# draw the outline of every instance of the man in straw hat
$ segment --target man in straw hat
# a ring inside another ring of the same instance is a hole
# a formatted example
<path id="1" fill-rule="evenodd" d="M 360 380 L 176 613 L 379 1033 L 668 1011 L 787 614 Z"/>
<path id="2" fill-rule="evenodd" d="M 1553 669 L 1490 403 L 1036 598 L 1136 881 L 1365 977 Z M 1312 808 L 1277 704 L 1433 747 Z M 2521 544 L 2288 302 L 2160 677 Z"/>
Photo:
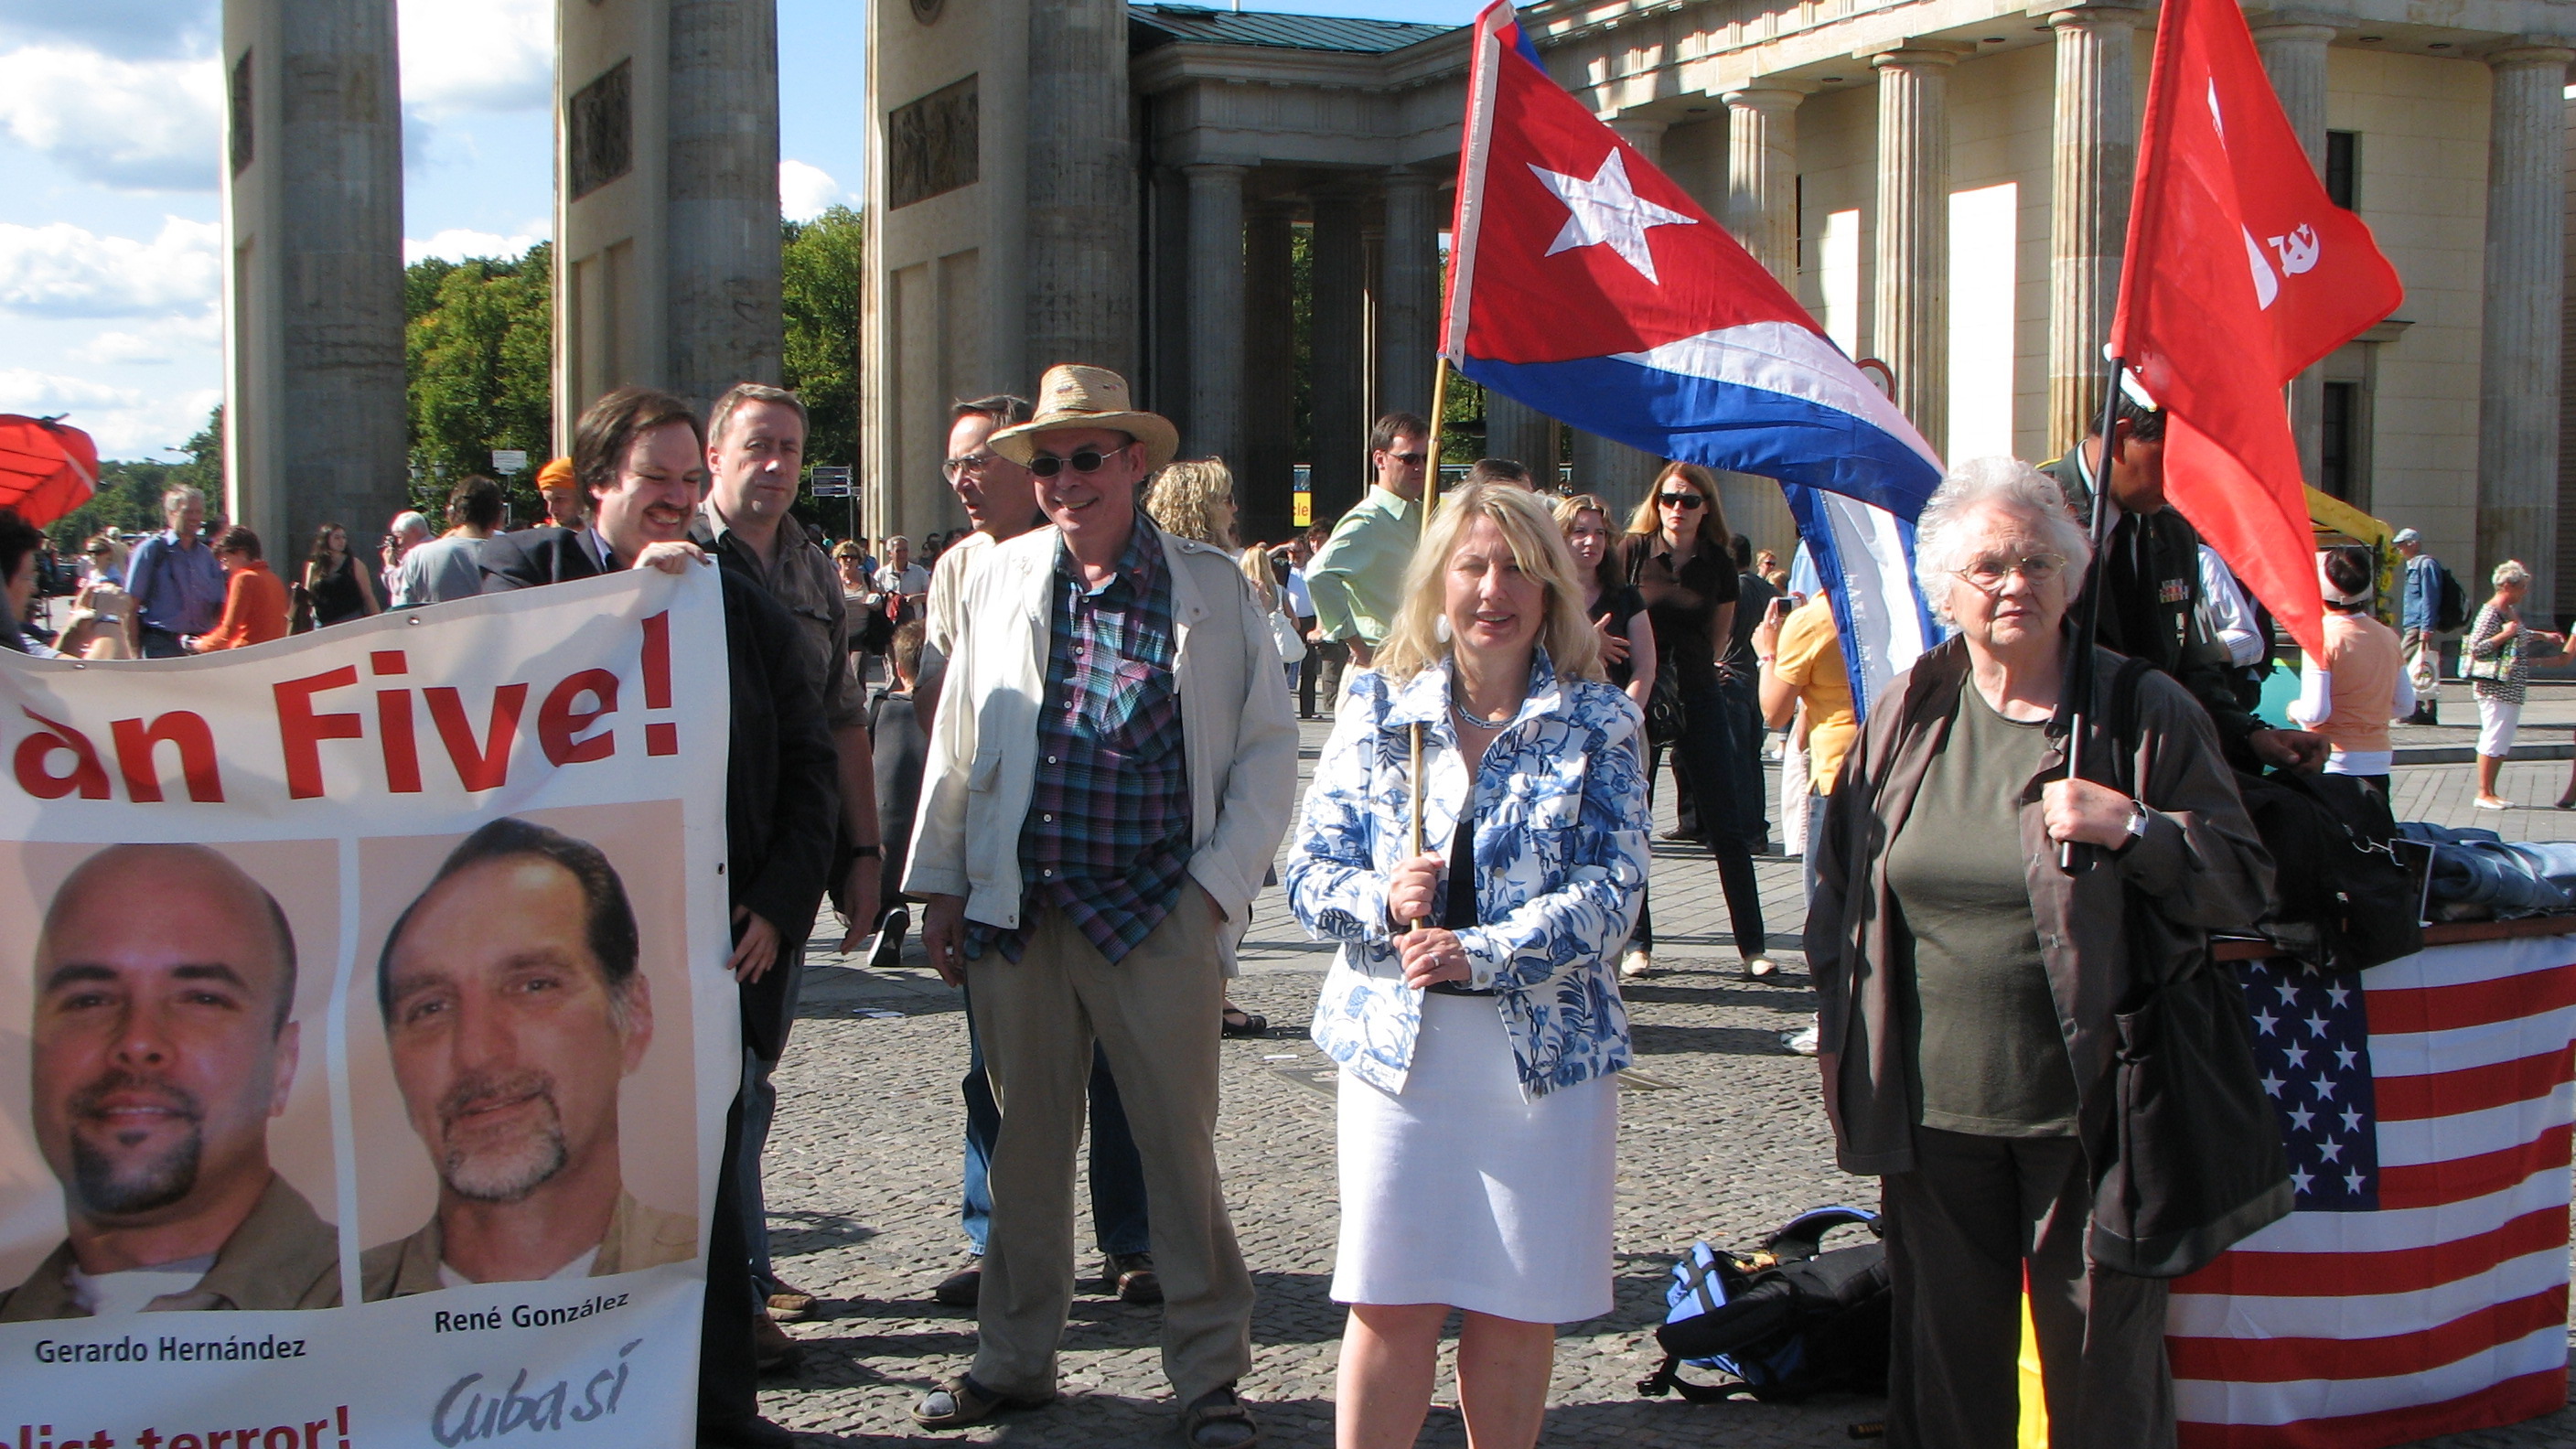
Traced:
<path id="1" fill-rule="evenodd" d="M 979 1346 L 972 1368 L 928 1393 L 912 1413 L 925 1427 L 957 1428 L 1055 1397 L 1056 1353 L 1074 1288 L 1071 1183 L 1094 1041 L 1104 1047 L 1143 1157 L 1154 1260 L 1164 1287 L 1163 1356 L 1189 1442 L 1207 1449 L 1240 1449 L 1260 1436 L 1234 1385 L 1249 1365 L 1253 1289 L 1225 1210 L 1212 1141 L 1218 1101 L 1216 1018 L 1251 903 L 1285 828 L 1295 789 L 1296 726 L 1267 626 L 1228 553 L 1164 533 L 1137 509 L 1138 486 L 1177 449 L 1172 423 L 1131 406 L 1126 381 L 1105 369 L 1061 364 L 1045 374 L 1032 420 L 991 434 L 992 451 L 1031 469 L 1048 526 L 992 546 L 968 580 L 934 731 L 904 889 L 926 901 L 923 943 L 944 980 L 971 984 L 971 1008 L 1004 1125 L 990 1164 L 993 1210 L 978 1300 Z"/>

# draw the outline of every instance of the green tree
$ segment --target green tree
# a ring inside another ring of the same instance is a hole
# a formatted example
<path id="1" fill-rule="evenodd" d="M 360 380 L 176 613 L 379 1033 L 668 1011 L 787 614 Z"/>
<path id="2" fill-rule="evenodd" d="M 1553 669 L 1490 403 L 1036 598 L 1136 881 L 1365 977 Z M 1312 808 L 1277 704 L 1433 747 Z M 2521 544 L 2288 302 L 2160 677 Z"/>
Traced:
<path id="1" fill-rule="evenodd" d="M 425 260 L 406 269 L 409 455 L 413 504 L 436 520 L 456 479 L 490 471 L 493 449 L 520 449 L 530 454 L 530 467 L 506 482 L 515 517 L 530 517 L 541 506 L 533 487 L 534 470 L 551 452 L 552 248 L 541 241 L 517 259 Z"/>
<path id="2" fill-rule="evenodd" d="M 785 222 L 782 228 L 782 384 L 798 392 L 810 414 L 805 460 L 810 464 L 852 466 L 857 463 L 860 405 L 858 364 L 865 262 L 863 217 L 848 207 L 835 206 L 809 222 Z M 850 510 L 841 502 L 801 495 L 796 510 L 801 520 L 837 536 L 849 532 Z"/>
<path id="3" fill-rule="evenodd" d="M 104 528 L 130 533 L 157 530 L 165 525 L 159 499 L 170 486 L 198 486 L 220 509 L 223 492 L 223 409 L 219 403 L 209 414 L 206 423 L 178 450 L 189 455 L 188 461 L 175 464 L 149 460 L 102 460 L 93 498 L 46 528 L 56 546 L 68 552 Z"/>

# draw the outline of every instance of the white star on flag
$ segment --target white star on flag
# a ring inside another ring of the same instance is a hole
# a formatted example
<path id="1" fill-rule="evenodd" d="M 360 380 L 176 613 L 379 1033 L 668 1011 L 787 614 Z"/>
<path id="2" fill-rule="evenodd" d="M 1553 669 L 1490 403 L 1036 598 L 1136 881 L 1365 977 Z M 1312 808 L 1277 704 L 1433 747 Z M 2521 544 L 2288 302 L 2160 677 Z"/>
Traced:
<path id="1" fill-rule="evenodd" d="M 1552 171 L 1532 163 L 1529 167 L 1539 180 L 1569 208 L 1570 216 L 1545 255 L 1605 243 L 1650 282 L 1660 285 L 1646 232 L 1657 226 L 1697 224 L 1693 218 L 1638 197 L 1629 179 L 1621 150 L 1614 146 L 1590 181 Z"/>

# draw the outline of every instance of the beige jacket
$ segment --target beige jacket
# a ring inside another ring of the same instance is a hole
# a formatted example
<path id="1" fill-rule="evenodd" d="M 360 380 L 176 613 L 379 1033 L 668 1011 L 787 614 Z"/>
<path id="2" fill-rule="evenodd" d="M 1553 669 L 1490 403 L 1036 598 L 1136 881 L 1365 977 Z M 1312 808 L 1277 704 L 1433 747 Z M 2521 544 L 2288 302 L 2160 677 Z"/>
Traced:
<path id="1" fill-rule="evenodd" d="M 1010 930 L 1020 927 L 1024 897 L 1018 845 L 1032 795 L 1060 534 L 1050 525 L 992 547 L 966 576 L 956 610 L 957 632 L 936 716 L 904 885 L 907 895 L 964 895 L 967 918 Z M 1229 976 L 1250 909 L 1287 826 L 1295 795 L 1298 732 L 1276 649 L 1244 575 L 1227 551 L 1156 530 L 1170 568 L 1176 638 L 1175 661 L 1192 816 L 1191 876 L 1227 914 L 1219 964 Z"/>

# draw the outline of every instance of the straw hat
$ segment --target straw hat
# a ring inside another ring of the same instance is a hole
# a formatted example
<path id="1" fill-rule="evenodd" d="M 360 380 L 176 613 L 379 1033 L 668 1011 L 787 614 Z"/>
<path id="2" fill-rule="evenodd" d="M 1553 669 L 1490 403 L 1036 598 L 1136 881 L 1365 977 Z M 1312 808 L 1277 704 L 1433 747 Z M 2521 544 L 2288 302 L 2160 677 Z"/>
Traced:
<path id="1" fill-rule="evenodd" d="M 1134 409 L 1126 379 L 1105 368 L 1063 363 L 1050 368 L 1041 380 L 1035 414 L 1029 422 L 992 433 L 986 443 L 994 452 L 1025 465 L 1034 456 L 1036 435 L 1049 430 L 1095 428 L 1127 432 L 1144 446 L 1147 470 L 1157 470 L 1169 463 L 1177 452 L 1178 437 L 1174 425 L 1160 415 Z"/>

